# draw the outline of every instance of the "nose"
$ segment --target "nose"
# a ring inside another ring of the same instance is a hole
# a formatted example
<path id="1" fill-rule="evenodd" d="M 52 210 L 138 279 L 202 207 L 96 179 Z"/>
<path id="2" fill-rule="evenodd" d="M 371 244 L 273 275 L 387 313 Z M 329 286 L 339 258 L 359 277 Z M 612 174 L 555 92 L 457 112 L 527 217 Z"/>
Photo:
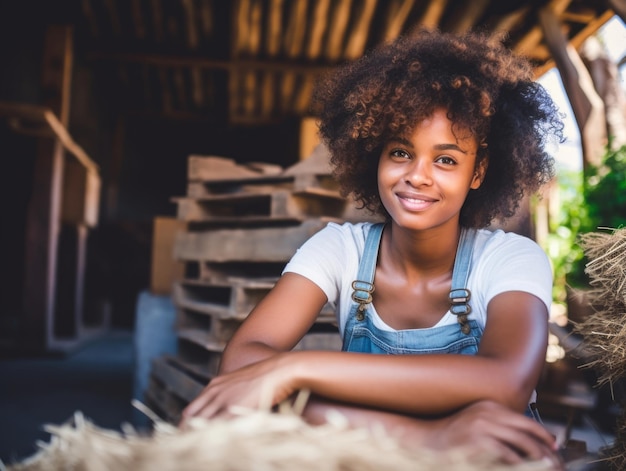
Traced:
<path id="1" fill-rule="evenodd" d="M 405 181 L 413 187 L 419 187 L 425 185 L 432 185 L 432 167 L 427 159 L 419 158 L 415 158 L 411 164 L 407 168 L 405 176 Z"/>

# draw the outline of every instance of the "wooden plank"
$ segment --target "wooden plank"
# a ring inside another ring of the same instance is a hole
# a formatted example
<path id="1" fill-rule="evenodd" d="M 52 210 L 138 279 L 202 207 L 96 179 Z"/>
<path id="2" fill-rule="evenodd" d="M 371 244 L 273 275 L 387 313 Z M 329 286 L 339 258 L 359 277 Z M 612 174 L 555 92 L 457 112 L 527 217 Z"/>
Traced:
<path id="1" fill-rule="evenodd" d="M 182 340 L 187 341 L 207 351 L 221 353 L 225 349 L 225 342 L 217 342 L 210 338 L 207 332 L 201 329 L 181 329 L 176 331 L 179 341 Z"/>
<path id="2" fill-rule="evenodd" d="M 217 375 L 222 357 L 222 350 L 209 350 L 204 347 L 204 344 L 197 342 L 200 337 L 196 336 L 185 337 L 187 333 L 194 333 L 190 331 L 184 330 L 178 334 L 178 350 L 176 354 L 176 361 L 182 365 L 181 368 L 195 375 L 204 381 L 208 380 L 213 376 Z"/>
<path id="3" fill-rule="evenodd" d="M 185 267 L 183 263 L 174 259 L 173 252 L 174 241 L 177 233 L 186 230 L 187 224 L 183 221 L 169 217 L 157 217 L 153 219 L 152 248 L 150 272 L 150 292 L 157 295 L 171 295 L 173 283 L 182 279 L 185 273 Z"/>
<path id="4" fill-rule="evenodd" d="M 168 360 L 177 367 L 183 371 L 187 372 L 193 376 L 203 380 L 207 384 L 211 379 L 217 375 L 217 367 L 214 371 L 208 367 L 211 362 L 201 361 L 203 362 L 191 362 L 186 360 L 182 357 L 177 355 L 178 356 L 169 356 Z M 219 358 L 221 359 L 221 354 L 219 354 Z"/>
<path id="5" fill-rule="evenodd" d="M 308 59 L 315 60 L 319 58 L 323 50 L 323 40 L 328 24 L 327 18 L 330 7 L 330 0 L 317 0 L 315 3 L 310 35 L 307 44 L 306 55 Z"/>
<path id="6" fill-rule="evenodd" d="M 360 9 L 359 14 L 352 31 L 348 36 L 348 39 L 344 54 L 344 57 L 349 60 L 354 60 L 363 55 L 369 34 L 374 12 L 377 4 L 377 0 L 363 0 L 359 6 Z"/>
<path id="7" fill-rule="evenodd" d="M 168 390 L 175 394 L 180 398 L 186 401 L 190 401 L 196 398 L 201 392 L 205 385 L 178 368 L 169 361 L 167 357 L 157 357 L 152 362 L 151 375 L 166 385 Z"/>
<path id="8" fill-rule="evenodd" d="M 278 55 L 281 50 L 282 22 L 283 6 L 284 0 L 271 0 L 267 17 L 266 49 L 268 56 L 273 57 Z"/>
<path id="9" fill-rule="evenodd" d="M 350 17 L 352 5 L 352 0 L 345 0 L 341 2 L 335 2 L 333 10 L 330 16 L 330 24 L 328 37 L 326 45 L 326 55 L 328 61 L 333 62 L 340 60 L 342 57 L 344 40 Z"/>
<path id="10" fill-rule="evenodd" d="M 327 225 L 328 219 L 311 219 L 296 227 L 274 228 L 220 230 L 201 232 L 190 232 L 179 234 L 175 242 L 174 257 L 179 260 L 203 260 L 215 262 L 243 261 L 250 262 L 287 262 L 301 245 L 313 235 Z"/>
<path id="11" fill-rule="evenodd" d="M 208 281 L 223 280 L 227 280 L 233 277 L 266 278 L 278 279 L 284 267 L 284 262 L 266 263 L 249 263 L 245 262 L 223 263 L 215 263 L 207 261 L 185 261 L 185 279 L 190 280 L 204 280 Z"/>
<path id="12" fill-rule="evenodd" d="M 167 384 L 165 384 L 152 374 L 149 381 L 148 387 L 144 393 L 144 401 L 146 406 L 160 418 L 165 421 L 175 425 L 179 423 L 182 411 L 189 401 L 182 399 L 172 392 Z"/>
<path id="13" fill-rule="evenodd" d="M 77 161 L 73 160 L 66 160 L 64 167 L 63 183 L 62 213 L 61 217 L 64 222 L 75 224 L 84 224 L 89 227 L 95 227 L 98 222 L 100 187 L 100 179 L 99 174 L 86 168 Z"/>
<path id="14" fill-rule="evenodd" d="M 401 33 L 403 27 L 410 12 L 416 0 L 392 0 L 388 5 L 386 16 L 383 38 L 383 42 L 390 42 L 396 39 Z"/>
<path id="15" fill-rule="evenodd" d="M 221 344 L 229 341 L 235 332 L 240 326 L 243 321 L 236 319 L 224 319 L 219 316 L 211 315 L 195 311 L 191 309 L 186 309 L 179 306 L 177 310 L 177 331 L 183 331 L 193 329 L 199 330 L 205 332 L 209 340 Z"/>
<path id="16" fill-rule="evenodd" d="M 448 0 L 433 0 L 428 3 L 426 10 L 420 19 L 418 24 L 428 29 L 434 29 L 438 27 L 440 23 L 442 17 L 448 3 Z"/>
<path id="17" fill-rule="evenodd" d="M 217 280 L 213 281 L 199 280 L 184 280 L 174 284 L 173 297 L 176 306 L 185 310 L 210 316 L 212 320 L 205 323 L 200 320 L 187 319 L 181 326 L 191 325 L 203 327 L 207 331 L 213 328 L 211 324 L 213 319 L 243 321 L 249 313 L 269 292 L 275 284 L 276 279 L 258 280 L 247 278 L 232 278 L 228 280 Z M 317 323 L 335 323 L 335 312 L 327 303 L 322 310 L 316 320 Z M 217 325 L 217 329 L 229 329 L 235 324 L 224 323 L 221 328 Z"/>
<path id="18" fill-rule="evenodd" d="M 339 196 L 339 187 L 337 182 L 329 175 L 322 174 L 318 175 L 309 174 L 293 175 L 282 174 L 275 176 L 267 176 L 244 178 L 228 180 L 228 179 L 204 181 L 190 181 L 187 185 L 187 197 L 195 199 L 199 199 L 216 195 L 228 195 L 248 193 L 253 194 L 266 194 L 283 189 L 301 193 L 314 192 L 325 189 L 329 191 L 327 196 Z"/>
<path id="19" fill-rule="evenodd" d="M 58 252 L 63 185 L 64 150 L 60 140 L 39 139 L 37 147 L 31 197 L 26 218 L 24 282 L 22 328 L 24 335 L 22 346 L 28 349 L 39 350 L 46 350 L 54 340 L 55 301 Z M 70 77 L 73 59 L 71 28 L 62 26 L 52 26 L 47 29 L 44 51 L 43 90 L 48 99 L 45 104 L 61 118 L 61 124 L 67 124 L 69 117 Z"/>
<path id="20" fill-rule="evenodd" d="M 283 49 L 286 53 L 288 57 L 295 58 L 302 55 L 305 36 L 307 31 L 307 24 L 308 20 L 307 13 L 308 0 L 292 0 L 289 12 L 289 18 L 286 31 L 284 35 L 284 45 Z"/>
<path id="21" fill-rule="evenodd" d="M 276 280 L 261 281 L 249 279 L 241 279 L 228 282 L 196 281 L 183 281 L 175 283 L 173 294 L 175 304 L 180 307 L 184 307 L 195 311 L 202 312 L 224 319 L 235 319 L 242 320 L 246 318 L 249 313 L 265 296 L 274 285 Z"/>
<path id="22" fill-rule="evenodd" d="M 237 164 L 233 159 L 219 156 L 210 156 L 190 155 L 188 158 L 188 169 L 187 176 L 189 181 L 227 181 L 232 180 L 261 178 L 279 174 L 283 170 L 278 166 L 272 165 L 258 166 Z"/>
<path id="23" fill-rule="evenodd" d="M 308 218 L 325 217 L 340 218 L 345 211 L 346 201 L 336 192 L 320 189 L 312 189 L 295 193 L 282 190 L 269 193 L 247 193 L 228 195 L 216 195 L 211 197 L 197 198 L 173 198 L 177 205 L 177 218 L 186 221 L 197 221 L 228 220 L 228 218 L 243 219 L 250 217 L 257 218 L 261 217 L 298 220 L 303 221 Z"/>
<path id="24" fill-rule="evenodd" d="M 488 0 L 472 0 L 471 2 L 467 2 L 460 8 L 454 8 L 453 16 L 447 29 L 456 33 L 461 34 L 473 29 L 480 19 L 489 5 L 490 1 Z"/>

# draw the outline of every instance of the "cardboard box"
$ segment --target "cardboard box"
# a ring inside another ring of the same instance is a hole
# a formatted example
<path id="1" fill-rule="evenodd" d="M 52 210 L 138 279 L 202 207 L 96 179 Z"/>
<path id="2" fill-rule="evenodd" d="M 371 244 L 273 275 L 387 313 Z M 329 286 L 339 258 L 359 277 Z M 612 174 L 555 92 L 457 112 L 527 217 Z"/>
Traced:
<path id="1" fill-rule="evenodd" d="M 174 243 L 176 235 L 179 231 L 186 231 L 187 227 L 186 222 L 172 217 L 154 217 L 152 248 L 150 290 L 152 294 L 161 295 L 170 295 L 172 291 L 172 285 L 174 281 L 181 280 L 184 276 L 185 263 L 175 260 L 174 255 Z"/>

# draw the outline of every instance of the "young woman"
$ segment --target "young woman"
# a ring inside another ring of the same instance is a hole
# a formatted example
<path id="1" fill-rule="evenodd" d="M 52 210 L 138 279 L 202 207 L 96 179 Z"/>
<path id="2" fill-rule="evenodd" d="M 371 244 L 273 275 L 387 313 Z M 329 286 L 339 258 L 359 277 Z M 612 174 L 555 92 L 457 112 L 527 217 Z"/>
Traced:
<path id="1" fill-rule="evenodd" d="M 533 241 L 520 235 L 484 229 L 497 219 L 512 217 L 522 196 L 536 191 L 553 176 L 552 160 L 542 148 L 549 137 L 561 138 L 562 125 L 552 100 L 534 80 L 529 64 L 478 33 L 461 37 L 425 31 L 380 48 L 356 62 L 341 68 L 317 89 L 321 136 L 330 150 L 336 175 L 346 194 L 352 193 L 365 207 L 383 216 L 386 223 L 330 224 L 304 244 L 289 262 L 276 286 L 253 311 L 226 348 L 219 374 L 184 411 L 184 420 L 193 416 L 212 417 L 228 413 L 230 405 L 255 407 L 269 390 L 275 405 L 305 388 L 314 394 L 304 415 L 313 423 L 323 422 L 326 408 L 340 409 L 356 427 L 381 423 L 408 445 L 442 447 L 467 444 L 489 449 L 507 462 L 553 456 L 554 440 L 544 428 L 525 415 L 545 360 L 553 274 L 547 257 Z M 336 307 L 343 352 L 290 351 L 307 332 L 328 300 Z"/>

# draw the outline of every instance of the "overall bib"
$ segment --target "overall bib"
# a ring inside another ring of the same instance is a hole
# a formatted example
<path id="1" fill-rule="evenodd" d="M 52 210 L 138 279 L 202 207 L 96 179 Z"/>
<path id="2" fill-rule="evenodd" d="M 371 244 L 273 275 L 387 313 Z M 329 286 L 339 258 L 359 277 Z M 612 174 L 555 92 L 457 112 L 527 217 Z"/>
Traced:
<path id="1" fill-rule="evenodd" d="M 464 319 L 464 330 L 457 324 L 447 325 L 425 329 L 411 329 L 392 331 L 383 330 L 377 327 L 368 312 L 367 306 L 372 302 L 373 283 L 380 241 L 384 224 L 380 223 L 372 226 L 366 239 L 364 251 L 358 270 L 358 279 L 352 283 L 354 290 L 352 297 L 354 301 L 344 330 L 342 351 L 390 354 L 416 354 L 443 353 L 476 354 L 483 331 L 476 321 Z M 466 287 L 472 256 L 476 231 L 463 229 L 458 246 L 452 275 L 451 310 L 455 315 L 466 316 L 471 310 L 468 303 L 470 294 Z"/>
<path id="2" fill-rule="evenodd" d="M 458 317 L 459 323 L 424 329 L 410 329 L 389 331 L 378 328 L 368 313 L 368 305 L 372 303 L 373 283 L 380 242 L 384 223 L 379 223 L 371 227 L 366 240 L 364 251 L 358 270 L 357 279 L 352 284 L 354 290 L 352 296 L 354 302 L 349 314 L 344 331 L 342 351 L 353 352 L 385 354 L 421 354 L 444 353 L 473 355 L 477 353 L 483 330 L 474 319 L 468 320 L 467 315 L 472 311 L 468 302 L 471 296 L 470 291 L 466 288 L 470 270 L 476 230 L 463 228 L 457 249 L 453 270 L 450 296 L 451 304 L 450 311 Z M 541 419 L 536 408 L 534 392 L 525 414 L 541 423 Z"/>

